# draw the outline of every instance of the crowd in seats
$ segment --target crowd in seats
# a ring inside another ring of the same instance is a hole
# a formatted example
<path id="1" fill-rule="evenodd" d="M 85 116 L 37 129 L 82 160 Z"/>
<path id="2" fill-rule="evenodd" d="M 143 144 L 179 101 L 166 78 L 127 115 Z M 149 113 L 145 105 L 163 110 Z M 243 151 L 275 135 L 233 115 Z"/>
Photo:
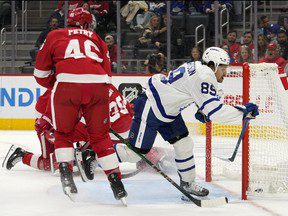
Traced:
<path id="1" fill-rule="evenodd" d="M 259 25 L 257 31 L 257 42 L 258 54 L 257 58 L 259 63 L 264 62 L 271 63 L 275 63 L 282 67 L 287 74 L 288 72 L 287 62 L 288 54 L 288 47 L 287 32 L 284 26 L 284 21 L 281 23 L 272 24 L 267 16 L 261 16 L 258 21 Z M 250 31 L 244 32 L 242 36 L 242 43 L 238 43 L 239 38 L 236 30 L 229 30 L 225 42 L 220 46 L 228 52 L 232 62 L 240 63 L 242 62 L 255 63 L 255 55 L 254 51 L 255 47 L 253 39 L 253 33 Z"/>
<path id="2" fill-rule="evenodd" d="M 121 71 L 125 73 L 131 70 L 131 63 L 125 62 L 126 54 L 132 53 L 128 59 L 135 60 L 141 60 L 146 62 L 151 56 L 164 55 L 165 59 L 167 55 L 167 1 L 129 1 L 125 0 L 120 2 L 121 14 L 121 34 L 122 38 L 121 45 Z M 190 1 L 172 0 L 171 5 L 171 59 L 191 59 L 191 61 L 199 59 L 203 50 L 195 46 L 195 28 L 203 23 L 206 28 L 206 36 L 208 32 L 208 46 L 215 45 L 210 36 L 214 36 L 214 1 Z M 254 44 L 253 38 L 254 34 L 253 29 L 242 34 L 240 39 L 237 31 L 233 29 L 229 31 L 224 42 L 221 47 L 227 51 L 231 58 L 231 62 L 255 62 L 255 59 L 268 59 L 272 61 L 270 49 L 272 49 L 271 42 L 276 43 L 277 52 L 286 62 L 288 57 L 288 13 L 287 16 L 281 15 L 277 23 L 270 23 L 269 16 L 261 16 L 258 21 L 257 38 L 257 45 Z M 88 10 L 93 14 L 93 23 L 90 29 L 97 32 L 107 44 L 109 48 L 112 65 L 112 70 L 116 73 L 117 57 L 117 44 L 115 43 L 116 31 L 116 5 L 117 1 L 95 1 L 91 0 L 83 1 L 69 1 L 69 10 L 78 7 L 83 7 Z M 64 28 L 64 0 L 60 0 L 49 18 L 49 24 L 46 30 L 42 32 L 37 41 L 34 49 L 30 52 L 33 60 L 34 60 L 41 43 L 49 31 L 55 29 L 55 24 L 51 24 L 52 20 L 58 20 L 58 28 Z M 232 19 L 237 22 L 241 20 L 242 16 L 242 10 L 239 11 L 239 7 L 243 7 L 243 2 L 229 1 L 219 1 L 219 10 L 226 8 Z M 130 41 L 125 40 L 125 34 L 134 33 L 135 39 Z M 258 56 L 255 58 L 254 53 L 255 45 L 258 49 Z M 148 73 L 147 67 L 144 65 L 146 73 Z"/>
<path id="3" fill-rule="evenodd" d="M 73 9 L 78 7 L 82 7 L 91 12 L 92 16 L 92 24 L 89 29 L 97 32 L 103 40 L 108 32 L 115 31 L 116 27 L 116 1 L 103 1 L 87 0 L 89 1 L 81 0 L 76 1 L 68 1 L 68 12 Z M 64 15 L 65 11 L 64 0 L 60 0 L 56 6 L 55 4 L 55 10 L 51 12 L 51 14 L 47 22 L 47 28 L 41 32 L 35 44 L 35 48 L 30 51 L 31 61 L 32 65 L 35 61 L 37 53 L 42 44 L 46 38 L 47 34 L 51 31 L 58 28 L 64 28 L 65 24 L 65 20 Z"/>

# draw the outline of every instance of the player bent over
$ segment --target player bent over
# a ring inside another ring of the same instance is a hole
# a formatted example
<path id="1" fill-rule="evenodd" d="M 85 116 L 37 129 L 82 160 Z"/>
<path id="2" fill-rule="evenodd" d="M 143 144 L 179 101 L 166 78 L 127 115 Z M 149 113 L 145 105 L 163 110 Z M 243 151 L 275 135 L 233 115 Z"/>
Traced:
<path id="1" fill-rule="evenodd" d="M 22 160 L 23 164 L 27 165 L 40 170 L 49 171 L 51 170 L 50 154 L 52 154 L 51 159 L 55 162 L 56 160 L 54 152 L 54 140 L 49 140 L 46 134 L 50 135 L 49 134 L 52 129 L 50 113 L 46 113 L 46 108 L 51 94 L 51 90 L 47 90 L 44 94 L 39 97 L 35 107 L 36 112 L 35 129 L 40 143 L 41 151 L 41 155 L 31 153 L 13 145 L 9 150 L 5 159 L 3 162 L 3 166 L 4 166 L 9 170 L 14 167 L 16 163 Z M 56 163 L 53 165 L 57 166 Z"/>
<path id="2" fill-rule="evenodd" d="M 82 8 L 77 8 L 69 12 L 67 22 L 68 28 L 61 29 L 50 32 L 47 37 L 37 56 L 34 73 L 37 82 L 44 87 L 48 88 L 53 86 L 51 98 L 52 124 L 55 130 L 55 151 L 56 159 L 59 165 L 61 180 L 64 193 L 71 197 L 71 194 L 77 194 L 77 189 L 72 176 L 71 163 L 74 159 L 74 152 L 72 140 L 73 130 L 79 119 L 79 115 L 83 114 L 86 124 L 90 142 L 94 152 L 98 155 L 98 159 L 101 166 L 107 176 L 116 199 L 121 199 L 123 203 L 127 194 L 121 179 L 121 174 L 119 168 L 119 163 L 109 135 L 110 122 L 109 115 L 109 84 L 111 81 L 111 71 L 107 45 L 97 34 L 89 30 L 87 30 L 92 21 L 92 17 L 90 13 Z M 56 67 L 55 74 L 51 73 L 52 65 Z"/>
<path id="3" fill-rule="evenodd" d="M 216 47 L 210 47 L 203 53 L 203 65 L 200 61 L 185 63 L 175 70 L 169 72 L 167 76 L 160 74 L 155 75 L 150 78 L 147 84 L 146 94 L 142 94 L 136 99 L 134 109 L 134 116 L 129 135 L 129 140 L 135 151 L 145 154 L 149 152 L 153 145 L 157 132 L 159 132 L 165 141 L 173 145 L 175 152 L 175 160 L 180 178 L 180 185 L 189 193 L 199 196 L 205 196 L 210 192 L 195 182 L 195 163 L 193 149 L 194 143 L 190 135 L 181 115 L 181 111 L 193 103 L 199 108 L 194 117 L 204 123 L 211 120 L 221 122 L 228 122 L 247 118 L 248 113 L 252 113 L 253 118 L 259 114 L 257 105 L 250 103 L 235 107 L 223 104 L 219 101 L 217 82 L 222 83 L 230 61 L 229 55 L 223 49 Z M 140 159 L 131 156 L 130 151 L 124 144 L 119 144 L 115 146 L 117 154 L 123 162 L 135 162 Z"/>

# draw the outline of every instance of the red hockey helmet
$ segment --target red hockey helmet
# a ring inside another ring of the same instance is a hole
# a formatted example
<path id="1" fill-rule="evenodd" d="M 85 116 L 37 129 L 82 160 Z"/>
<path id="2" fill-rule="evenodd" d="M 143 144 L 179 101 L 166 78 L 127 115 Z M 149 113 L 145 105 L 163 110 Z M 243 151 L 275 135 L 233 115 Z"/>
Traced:
<path id="1" fill-rule="evenodd" d="M 89 26 L 92 22 L 92 16 L 90 12 L 80 7 L 81 8 L 76 8 L 72 10 L 68 13 L 67 21 L 67 25 L 74 26 L 79 26 L 83 28 L 88 28 Z"/>

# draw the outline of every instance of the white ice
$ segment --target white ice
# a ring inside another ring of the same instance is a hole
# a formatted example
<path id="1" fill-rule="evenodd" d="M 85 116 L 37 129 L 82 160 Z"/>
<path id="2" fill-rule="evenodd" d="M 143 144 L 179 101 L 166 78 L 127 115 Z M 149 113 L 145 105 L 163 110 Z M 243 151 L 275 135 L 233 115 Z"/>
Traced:
<path id="1" fill-rule="evenodd" d="M 64 194 L 62 190 L 59 175 L 52 175 L 51 173 L 39 171 L 19 163 L 13 169 L 8 171 L 1 167 L 0 172 L 0 216 L 56 216 L 60 215 L 75 216 L 104 216 L 109 215 L 114 216 L 155 216 L 183 216 L 187 215 L 213 216 L 218 215 L 225 216 L 232 215 L 238 216 L 279 215 L 283 216 L 288 215 L 287 205 L 288 203 L 288 196 L 273 198 L 266 198 L 254 197 L 247 201 L 242 201 L 240 197 L 241 190 L 240 182 L 224 179 L 210 183 L 205 183 L 204 180 L 203 146 L 196 144 L 195 149 L 197 172 L 197 181 L 210 190 L 210 197 L 228 196 L 229 204 L 220 207 L 212 208 L 200 208 L 191 203 L 186 203 L 180 200 L 181 195 L 178 190 L 158 174 L 150 172 L 144 172 L 123 181 L 128 193 L 127 202 L 129 207 L 125 207 L 115 200 L 106 178 L 100 171 L 96 173 L 94 181 L 87 183 L 82 182 L 79 176 L 74 177 L 78 190 L 78 194 L 75 202 L 70 201 Z M 21 146 L 26 149 L 35 153 L 40 153 L 40 147 L 35 132 L 31 131 L 0 131 L 0 162 L 2 162 L 9 148 L 13 143 Z M 134 168 L 134 164 L 123 164 L 120 168 L 125 172 Z M 178 176 L 174 173 L 168 174 L 178 183 Z M 161 143 L 160 138 L 155 143 Z"/>

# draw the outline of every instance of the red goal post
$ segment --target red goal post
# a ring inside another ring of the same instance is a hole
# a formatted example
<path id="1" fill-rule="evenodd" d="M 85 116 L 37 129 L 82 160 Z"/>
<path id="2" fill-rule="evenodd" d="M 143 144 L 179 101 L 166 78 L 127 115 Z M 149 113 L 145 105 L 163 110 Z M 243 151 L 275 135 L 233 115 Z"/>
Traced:
<path id="1" fill-rule="evenodd" d="M 242 140 L 242 151 L 239 150 L 236 161 L 225 163 L 217 159 L 217 152 L 224 152 L 227 142 L 231 142 L 230 149 L 224 157 L 229 158 L 232 154 L 243 123 L 239 122 L 232 125 L 228 124 L 218 124 L 211 122 L 206 124 L 206 181 L 209 182 L 213 180 L 214 171 L 213 170 L 215 166 L 220 166 L 222 170 L 222 175 L 227 175 L 228 179 L 230 174 L 234 177 L 237 172 L 241 172 L 242 194 L 242 199 L 247 200 L 247 194 L 254 195 L 256 192 L 271 193 L 275 191 L 278 193 L 278 188 L 283 188 L 282 184 L 288 186 L 288 163 L 285 167 L 286 160 L 284 154 L 288 153 L 288 144 L 284 140 L 288 141 L 288 107 L 285 96 L 285 91 L 288 87 L 287 81 L 287 77 L 283 70 L 275 64 L 269 64 L 265 63 L 259 64 L 251 64 L 245 63 L 242 65 L 232 65 L 223 83 L 227 83 L 232 82 L 232 87 L 226 86 L 227 89 L 237 88 L 238 92 L 233 96 L 234 101 L 230 100 L 232 95 L 225 95 L 225 86 L 224 89 L 224 103 L 231 105 L 244 104 L 250 102 L 256 103 L 259 107 L 260 115 L 255 120 L 251 120 L 247 127 L 246 131 Z M 280 146 L 279 154 L 280 160 L 274 152 L 275 146 L 269 142 L 275 143 Z M 241 168 L 227 168 L 235 164 Z M 267 172 L 268 177 L 264 177 Z"/>

